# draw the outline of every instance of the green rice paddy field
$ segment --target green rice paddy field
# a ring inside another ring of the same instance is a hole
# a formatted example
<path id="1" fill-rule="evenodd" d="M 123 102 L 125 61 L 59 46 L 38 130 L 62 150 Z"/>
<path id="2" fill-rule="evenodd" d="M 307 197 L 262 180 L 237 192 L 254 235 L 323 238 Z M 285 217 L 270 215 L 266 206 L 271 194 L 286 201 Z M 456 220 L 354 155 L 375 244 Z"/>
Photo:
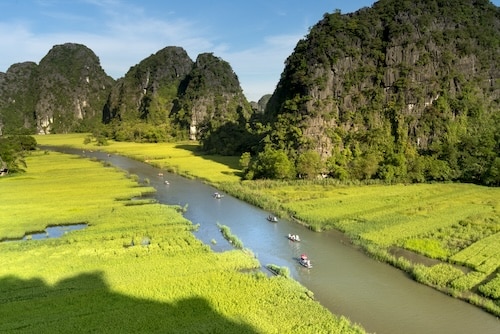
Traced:
<path id="1" fill-rule="evenodd" d="M 171 170 L 183 175 L 201 178 L 246 201 L 281 215 L 290 217 L 319 231 L 335 228 L 341 230 L 373 256 L 392 264 L 410 273 L 416 280 L 482 307 L 500 317 L 500 189 L 466 184 L 362 185 L 345 185 L 332 180 L 280 182 L 276 181 L 239 181 L 238 157 L 205 156 L 196 153 L 196 144 L 190 143 L 172 144 L 142 144 L 110 142 L 110 146 L 104 146 L 99 149 L 126 155 L 141 160 L 147 160 L 159 167 Z M 54 135 L 36 137 L 39 144 L 77 147 L 84 149 L 97 147 L 83 144 L 84 135 Z M 435 261 L 425 261 L 426 257 Z"/>
<path id="2" fill-rule="evenodd" d="M 42 230 L 48 225 L 87 223 L 88 227 L 54 239 L 0 242 L 0 333 L 63 333 L 86 332 L 109 333 L 280 333 L 289 332 L 312 333 L 364 333 L 363 329 L 342 317 L 336 317 L 310 297 L 311 293 L 295 281 L 279 276 L 269 277 L 254 269 L 261 266 L 250 253 L 239 250 L 216 253 L 196 238 L 192 232 L 195 226 L 181 215 L 182 208 L 132 200 L 136 196 L 153 190 L 136 184 L 133 176 L 98 162 L 59 153 L 37 151 L 27 158 L 27 173 L 0 178 L 0 239 L 21 237 L 25 232 Z"/>

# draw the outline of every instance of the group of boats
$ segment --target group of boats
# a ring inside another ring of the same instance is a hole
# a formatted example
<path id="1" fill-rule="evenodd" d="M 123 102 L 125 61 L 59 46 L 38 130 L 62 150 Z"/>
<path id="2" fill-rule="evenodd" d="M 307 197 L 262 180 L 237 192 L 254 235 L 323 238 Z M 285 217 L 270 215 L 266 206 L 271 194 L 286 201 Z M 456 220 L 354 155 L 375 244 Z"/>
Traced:
<path id="1" fill-rule="evenodd" d="M 159 177 L 163 177 L 165 175 L 161 172 L 159 172 L 158 175 Z M 170 184 L 168 180 L 164 180 L 164 184 L 167 185 L 169 185 Z"/>
<path id="2" fill-rule="evenodd" d="M 312 266 L 311 262 L 307 256 L 306 254 L 302 254 L 298 260 L 299 264 L 307 268 L 312 268 Z M 299 236 L 299 235 L 292 234 L 288 234 L 288 239 L 294 242 L 300 242 L 301 240 Z M 277 223 L 278 222 L 278 218 L 276 216 L 272 215 L 268 215 L 267 218 L 268 221 L 273 223 Z M 211 196 L 216 199 L 220 199 L 224 196 L 218 192 L 214 192 Z"/>
<path id="3" fill-rule="evenodd" d="M 312 265 L 310 260 L 306 254 L 302 254 L 298 260 L 299 264 L 307 268 L 312 268 Z M 292 241 L 295 242 L 300 242 L 301 240 L 299 236 L 300 235 L 292 234 L 288 234 L 287 238 Z M 275 223 L 279 222 L 278 221 L 277 217 L 270 214 L 267 218 L 268 221 Z"/>

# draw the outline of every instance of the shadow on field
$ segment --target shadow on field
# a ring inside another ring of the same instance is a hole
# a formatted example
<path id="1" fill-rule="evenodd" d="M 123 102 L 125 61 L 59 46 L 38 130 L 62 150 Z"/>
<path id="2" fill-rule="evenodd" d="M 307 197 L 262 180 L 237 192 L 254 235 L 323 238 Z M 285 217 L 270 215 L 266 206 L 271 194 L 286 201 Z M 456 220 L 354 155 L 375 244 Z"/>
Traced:
<path id="1" fill-rule="evenodd" d="M 239 164 L 239 157 L 235 159 L 235 157 L 233 156 L 213 155 L 207 154 L 203 152 L 199 149 L 199 145 L 195 144 L 181 144 L 174 147 L 189 151 L 193 153 L 196 156 L 203 158 L 203 159 L 213 161 L 227 166 L 232 169 L 238 170 L 242 167 Z M 237 172 L 233 174 L 241 177 L 240 173 Z"/>
<path id="2" fill-rule="evenodd" d="M 25 280 L 12 276 L 0 278 L 0 332 L 39 333 L 73 333 L 77 332 L 114 333 L 229 333 L 258 333 L 251 326 L 234 322 L 215 312 L 205 299 L 195 297 L 182 300 L 175 304 L 165 303 L 132 297 L 111 291 L 105 281 L 102 273 L 91 273 L 81 275 L 64 280 L 53 286 L 48 285 L 40 279 Z"/>

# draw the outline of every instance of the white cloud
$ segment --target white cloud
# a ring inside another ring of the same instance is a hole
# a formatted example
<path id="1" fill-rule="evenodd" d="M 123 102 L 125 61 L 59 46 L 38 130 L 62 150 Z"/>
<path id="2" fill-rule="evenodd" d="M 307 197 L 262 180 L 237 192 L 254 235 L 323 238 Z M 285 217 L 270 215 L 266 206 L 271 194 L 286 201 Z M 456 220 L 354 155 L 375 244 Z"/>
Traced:
<path id="1" fill-rule="evenodd" d="M 256 101 L 263 95 L 273 92 L 284 66 L 284 62 L 291 53 L 297 42 L 303 36 L 291 35 L 267 36 L 259 46 L 250 46 L 243 50 L 234 50 L 232 45 L 220 38 L 210 27 L 198 22 L 168 15 L 163 19 L 147 17 L 142 9 L 113 0 L 104 1 L 86 0 L 86 3 L 95 5 L 95 17 L 90 19 L 74 14 L 59 13 L 57 7 L 44 7 L 45 15 L 62 20 L 77 19 L 78 25 L 72 25 L 71 31 L 65 31 L 40 33 L 27 21 L 6 24 L 0 22 L 0 49 L 3 50 L 0 59 L 0 71 L 6 71 L 10 65 L 18 62 L 29 61 L 39 62 L 54 45 L 70 42 L 84 44 L 96 53 L 101 61 L 101 65 L 108 74 L 116 79 L 122 76 L 133 66 L 145 58 L 167 46 L 179 46 L 184 48 L 194 61 L 201 52 L 211 52 L 229 62 L 239 79 L 245 94 L 249 100 Z M 99 30 L 90 30 L 87 26 L 99 27 Z"/>

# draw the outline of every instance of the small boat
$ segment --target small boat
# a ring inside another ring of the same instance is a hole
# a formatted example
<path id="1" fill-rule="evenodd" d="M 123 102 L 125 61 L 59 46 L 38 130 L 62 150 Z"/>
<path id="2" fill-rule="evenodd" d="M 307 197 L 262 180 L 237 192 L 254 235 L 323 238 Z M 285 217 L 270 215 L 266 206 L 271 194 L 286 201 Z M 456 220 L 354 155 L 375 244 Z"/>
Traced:
<path id="1" fill-rule="evenodd" d="M 170 184 L 168 180 L 165 180 L 164 183 L 165 185 L 169 185 Z"/>
<path id="2" fill-rule="evenodd" d="M 288 234 L 288 239 L 295 242 L 300 242 L 300 238 L 299 235 Z"/>
<path id="3" fill-rule="evenodd" d="M 306 254 L 302 254 L 300 258 L 299 259 L 299 263 L 303 266 L 307 268 L 312 268 L 312 265 Z"/>
<path id="4" fill-rule="evenodd" d="M 220 194 L 221 193 L 216 192 L 211 196 L 214 196 L 212 197 L 216 199 L 220 199 L 224 196 Z"/>
<path id="5" fill-rule="evenodd" d="M 275 223 L 279 222 L 278 221 L 277 217 L 272 215 L 269 215 L 267 218 L 268 221 Z"/>

